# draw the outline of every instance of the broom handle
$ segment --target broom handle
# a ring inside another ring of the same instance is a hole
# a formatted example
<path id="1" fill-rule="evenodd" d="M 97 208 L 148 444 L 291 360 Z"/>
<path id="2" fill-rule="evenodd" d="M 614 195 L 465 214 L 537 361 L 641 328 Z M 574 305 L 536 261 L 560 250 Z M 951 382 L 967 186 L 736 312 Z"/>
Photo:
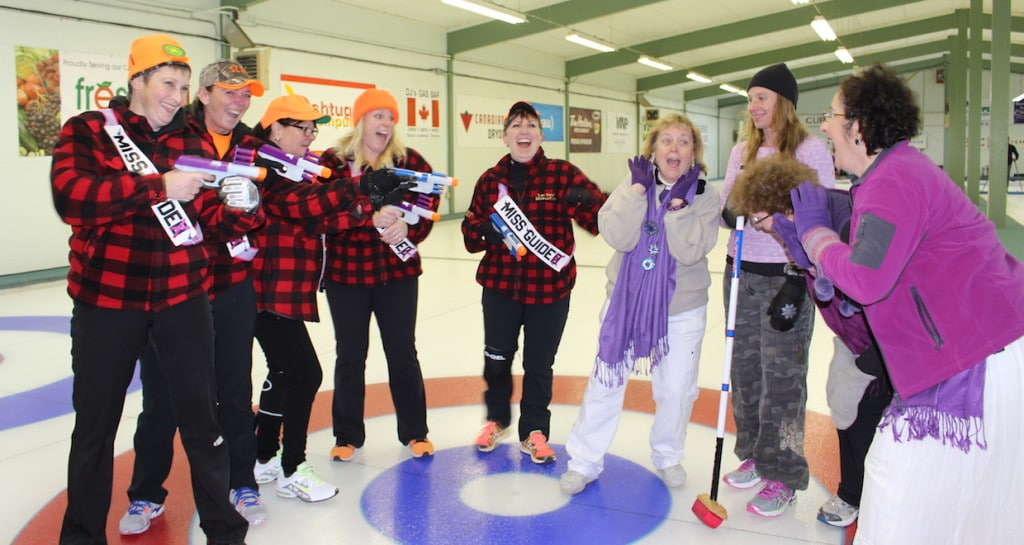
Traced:
<path id="1" fill-rule="evenodd" d="M 720 397 L 716 435 L 716 450 L 713 471 L 713 478 L 710 496 L 711 500 L 717 500 L 718 483 L 720 472 L 727 411 L 730 387 L 731 364 L 733 357 L 733 352 L 736 314 L 742 251 L 745 217 L 740 215 L 736 220 L 736 251 L 730 283 L 730 291 L 726 325 L 726 342 L 723 369 L 723 374 Z"/>

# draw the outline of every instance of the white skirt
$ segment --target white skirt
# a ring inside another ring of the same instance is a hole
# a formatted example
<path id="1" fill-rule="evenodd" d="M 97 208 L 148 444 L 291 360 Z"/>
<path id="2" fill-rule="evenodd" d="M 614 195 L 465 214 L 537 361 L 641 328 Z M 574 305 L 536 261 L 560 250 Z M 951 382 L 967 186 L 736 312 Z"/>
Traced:
<path id="1" fill-rule="evenodd" d="M 983 450 L 973 443 L 968 453 L 934 439 L 896 441 L 890 428 L 877 432 L 866 459 L 864 485 L 855 545 L 944 545 L 1000 545 L 1021 543 L 1024 539 L 1024 454 L 1024 337 L 987 359 L 983 419 L 987 449 Z"/>

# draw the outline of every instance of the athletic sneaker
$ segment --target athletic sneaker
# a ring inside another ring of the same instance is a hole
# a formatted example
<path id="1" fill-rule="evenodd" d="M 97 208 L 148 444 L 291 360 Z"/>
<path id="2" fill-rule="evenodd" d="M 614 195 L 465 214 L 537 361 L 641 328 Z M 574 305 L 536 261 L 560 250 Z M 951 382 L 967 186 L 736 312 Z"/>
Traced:
<path id="1" fill-rule="evenodd" d="M 559 479 L 559 487 L 562 492 L 570 495 L 574 495 L 583 491 L 587 485 L 596 479 L 590 478 L 576 471 L 570 470 L 561 475 Z"/>
<path id="2" fill-rule="evenodd" d="M 494 421 L 488 421 L 485 426 L 481 429 L 479 434 L 475 442 L 478 451 L 487 452 L 494 450 L 499 442 L 510 434 L 511 430 L 507 427 L 501 427 Z"/>
<path id="3" fill-rule="evenodd" d="M 679 488 L 684 486 L 687 478 L 687 474 L 684 468 L 679 464 L 677 464 L 663 469 L 659 470 L 662 479 L 667 486 L 673 488 Z"/>
<path id="4" fill-rule="evenodd" d="M 317 502 L 329 499 L 338 494 L 338 488 L 324 481 L 315 471 L 314 467 L 307 462 L 302 462 L 291 476 L 285 476 L 283 472 L 278 477 L 275 491 L 277 495 L 286 498 L 298 498 L 307 502 Z"/>
<path id="5" fill-rule="evenodd" d="M 254 466 L 254 474 L 256 483 L 261 484 L 267 484 L 275 481 L 281 470 L 281 460 L 279 455 L 276 455 L 263 464 L 258 459 Z"/>
<path id="6" fill-rule="evenodd" d="M 845 527 L 851 524 L 857 519 L 859 512 L 859 508 L 849 504 L 836 495 L 832 495 L 820 508 L 816 519 L 832 526 L 841 527 Z"/>
<path id="7" fill-rule="evenodd" d="M 230 499 L 237 512 L 245 518 L 251 526 L 262 524 L 268 516 L 268 511 L 262 503 L 259 492 L 249 487 L 240 487 L 230 491 Z"/>
<path id="8" fill-rule="evenodd" d="M 119 523 L 119 530 L 121 535 L 133 535 L 140 534 L 148 530 L 150 526 L 150 521 L 162 515 L 164 508 L 163 504 L 154 503 L 146 500 L 136 500 L 131 502 L 126 513 L 121 519 Z"/>
<path id="9" fill-rule="evenodd" d="M 538 430 L 534 430 L 529 434 L 528 438 L 521 443 L 520 450 L 525 454 L 529 454 L 532 461 L 537 464 L 545 464 L 554 462 L 556 458 L 555 452 L 548 446 L 547 439 L 543 433 Z"/>
<path id="10" fill-rule="evenodd" d="M 430 456 L 434 454 L 434 447 L 428 439 L 425 438 L 421 440 L 415 439 L 409 442 L 408 446 L 414 458 L 420 458 L 426 456 Z"/>
<path id="11" fill-rule="evenodd" d="M 351 460 L 354 456 L 355 452 L 358 449 L 354 446 L 349 444 L 344 445 L 338 445 L 332 448 L 330 452 L 330 456 L 333 461 L 339 461 L 346 462 Z"/>
<path id="12" fill-rule="evenodd" d="M 795 503 L 795 492 L 784 484 L 778 481 L 766 480 L 766 484 L 758 494 L 751 500 L 747 504 L 747 511 L 759 515 L 767 517 L 776 517 L 784 513 L 788 505 Z"/>
<path id="13" fill-rule="evenodd" d="M 723 477 L 723 481 L 727 484 L 735 488 L 742 489 L 748 489 L 760 483 L 762 479 L 758 474 L 756 470 L 754 459 L 748 459 L 743 461 L 737 469 L 727 474 Z"/>

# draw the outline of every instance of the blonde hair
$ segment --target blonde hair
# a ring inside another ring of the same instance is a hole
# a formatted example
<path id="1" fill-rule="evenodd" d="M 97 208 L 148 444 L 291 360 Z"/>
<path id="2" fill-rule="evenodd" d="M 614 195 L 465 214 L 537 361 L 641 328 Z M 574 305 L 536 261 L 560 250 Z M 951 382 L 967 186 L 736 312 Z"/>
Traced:
<path id="1" fill-rule="evenodd" d="M 683 127 L 689 129 L 693 138 L 693 161 L 700 165 L 702 174 L 707 172 L 703 159 L 704 146 L 700 131 L 686 115 L 675 113 L 669 113 L 659 118 L 651 128 L 642 146 L 641 152 L 644 157 L 651 158 L 655 144 L 662 131 L 669 127 L 676 126 Z"/>
<path id="2" fill-rule="evenodd" d="M 794 157 L 798 146 L 810 135 L 798 117 L 795 105 L 788 98 L 778 95 L 772 117 L 771 126 L 776 130 L 776 138 L 775 147 L 779 153 Z M 755 126 L 752 118 L 747 114 L 742 133 L 746 138 L 746 143 L 743 163 L 748 166 L 756 160 L 758 150 L 765 142 L 764 132 Z"/>
<path id="3" fill-rule="evenodd" d="M 363 129 L 364 123 L 361 118 L 350 131 L 340 138 L 336 147 L 336 154 L 340 159 L 352 161 L 354 165 L 353 171 L 361 171 L 367 167 L 375 170 L 388 167 L 394 167 L 398 161 L 405 157 L 407 153 L 407 148 L 396 131 L 392 133 L 391 137 L 385 150 L 371 163 L 363 154 Z"/>

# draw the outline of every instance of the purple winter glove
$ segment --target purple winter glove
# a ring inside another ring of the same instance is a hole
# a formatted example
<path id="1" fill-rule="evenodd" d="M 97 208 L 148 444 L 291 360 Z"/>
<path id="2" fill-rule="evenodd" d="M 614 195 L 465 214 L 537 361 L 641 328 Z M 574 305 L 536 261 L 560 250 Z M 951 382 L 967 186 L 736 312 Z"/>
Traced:
<path id="1" fill-rule="evenodd" d="M 809 182 L 804 182 L 797 187 L 791 190 L 791 196 L 795 218 L 796 229 L 799 240 L 803 241 L 807 233 L 817 227 L 825 227 L 831 229 L 831 215 L 828 205 L 829 200 L 826 190 Z"/>
<path id="2" fill-rule="evenodd" d="M 812 265 L 797 235 L 795 224 L 781 213 L 775 213 L 773 217 L 772 228 L 783 240 L 790 255 L 798 267 L 805 269 L 810 269 Z M 821 270 L 815 278 L 813 285 L 815 295 L 817 300 L 826 302 L 831 300 L 834 296 L 834 286 L 832 282 L 821 274 Z"/>
<path id="3" fill-rule="evenodd" d="M 631 174 L 631 180 L 633 184 L 639 184 L 643 185 L 645 189 L 649 191 L 654 184 L 654 165 L 649 159 L 641 155 L 639 155 L 627 161 Z"/>
<path id="4" fill-rule="evenodd" d="M 693 202 L 698 186 L 698 182 L 701 172 L 701 165 L 695 163 L 671 188 L 669 194 L 669 203 L 673 199 L 682 199 L 684 206 L 688 205 Z"/>
<path id="5" fill-rule="evenodd" d="M 776 212 L 773 216 L 773 221 L 772 228 L 782 239 L 790 255 L 798 266 L 804 269 L 808 269 L 812 266 L 809 260 L 797 234 L 796 225 L 784 215 Z"/>

